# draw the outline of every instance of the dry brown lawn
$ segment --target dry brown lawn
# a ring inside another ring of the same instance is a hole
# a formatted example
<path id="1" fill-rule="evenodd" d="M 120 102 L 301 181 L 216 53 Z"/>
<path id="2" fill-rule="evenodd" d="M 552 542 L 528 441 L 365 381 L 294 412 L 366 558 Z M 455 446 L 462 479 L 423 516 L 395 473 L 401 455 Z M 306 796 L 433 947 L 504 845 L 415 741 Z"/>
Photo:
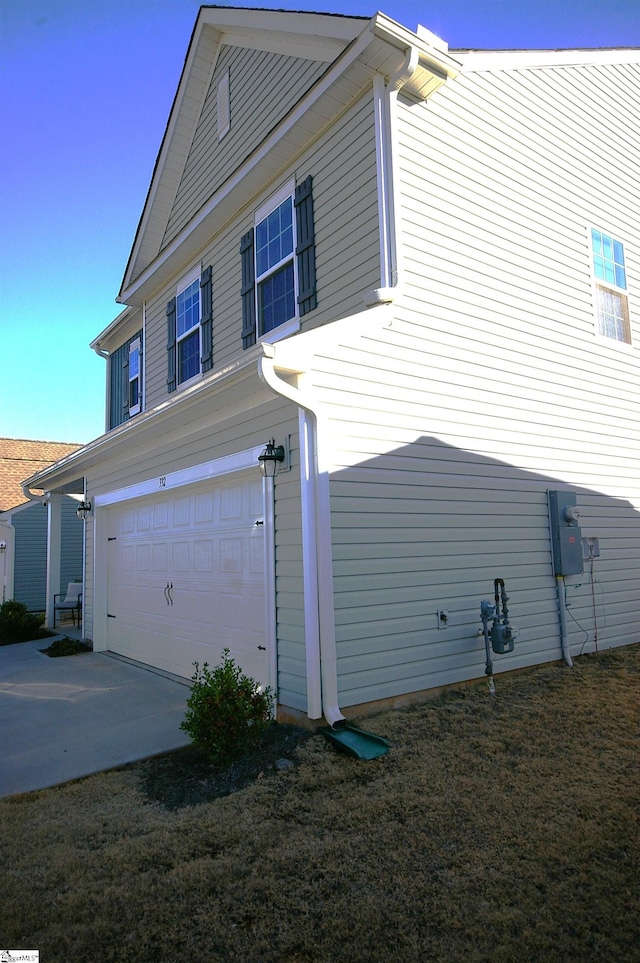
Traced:
<path id="1" fill-rule="evenodd" d="M 215 779 L 192 775 L 205 802 L 186 806 L 189 796 L 162 795 L 157 782 L 188 781 L 188 754 L 106 773 L 55 789 L 0 801 L 1 843 L 0 947 L 40 948 L 42 961 L 158 963 L 363 963 L 589 961 L 640 961 L 638 826 L 638 714 L 640 687 L 640 649 L 638 645 L 579 659 L 574 669 L 556 665 L 497 680 L 498 698 L 490 699 L 485 685 L 452 691 L 435 701 L 410 710 L 388 712 L 367 720 L 363 725 L 392 742 L 390 754 L 369 763 L 338 754 L 318 735 L 298 744 L 295 767 L 280 773 L 269 765 L 245 788 L 216 799 Z"/>

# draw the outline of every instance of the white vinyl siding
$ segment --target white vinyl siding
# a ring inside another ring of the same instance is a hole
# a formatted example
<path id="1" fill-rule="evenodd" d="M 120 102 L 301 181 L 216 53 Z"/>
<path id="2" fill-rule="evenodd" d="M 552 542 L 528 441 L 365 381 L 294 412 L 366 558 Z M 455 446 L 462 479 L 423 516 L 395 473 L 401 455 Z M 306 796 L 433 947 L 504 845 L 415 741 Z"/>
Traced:
<path id="1" fill-rule="evenodd" d="M 638 354 L 595 337 L 589 226 L 603 223 L 624 240 L 632 327 L 638 323 L 638 302 L 631 293 L 640 277 L 640 204 L 629 130 L 636 130 L 640 100 L 637 68 L 625 65 L 460 75 L 424 106 L 400 99 L 399 132 L 406 291 L 388 331 L 328 348 L 312 377 L 329 413 L 334 465 L 331 472 L 332 528 L 340 705 L 346 707 L 484 676 L 484 655 L 479 601 L 493 597 L 493 578 L 505 578 L 512 622 L 521 631 L 513 654 L 493 657 L 496 672 L 561 658 L 558 605 L 551 560 L 546 491 L 568 487 L 577 493 L 583 535 L 600 537 L 601 556 L 582 575 L 568 579 L 569 639 L 574 653 L 599 647 L 638 642 L 640 583 L 640 410 Z M 436 611 L 449 610 L 448 628 L 438 630 Z M 616 76 L 626 85 L 625 97 L 611 85 Z"/>
<path id="2" fill-rule="evenodd" d="M 265 137 L 326 70 L 326 64 L 249 49 L 243 50 L 227 46 L 222 49 L 195 133 L 162 246 L 166 247 L 223 182 Z M 226 73 L 229 78 L 230 111 L 233 117 L 233 124 L 227 135 L 219 142 L 217 117 L 218 84 Z"/>
<path id="3" fill-rule="evenodd" d="M 355 705 L 483 676 L 485 647 L 480 636 L 480 599 L 493 597 L 493 578 L 505 578 L 511 616 L 520 633 L 514 654 L 495 658 L 497 672 L 560 658 L 560 643 L 556 588 L 551 562 L 546 492 L 548 488 L 569 487 L 577 491 L 583 534 L 600 536 L 601 556 L 593 565 L 599 644 L 603 647 L 637 642 L 640 589 L 640 492 L 637 473 L 638 430 L 628 424 L 616 433 L 615 416 L 604 417 L 597 404 L 589 404 L 588 390 L 522 416 L 526 404 L 515 377 L 488 390 L 478 375 L 491 379 L 491 359 L 463 358 L 448 366 L 443 351 L 433 355 L 434 336 L 419 328 L 398 326 L 373 339 L 364 339 L 313 373 L 330 420 L 327 432 L 333 440 L 331 487 L 337 649 L 341 706 Z M 568 620 L 570 643 L 578 647 L 589 636 L 587 651 L 593 650 L 594 624 L 590 576 L 586 573 L 567 580 L 572 619 Z M 449 627 L 439 631 L 435 612 L 442 607 L 449 611 Z M 600 417 L 602 434 L 593 431 Z"/>

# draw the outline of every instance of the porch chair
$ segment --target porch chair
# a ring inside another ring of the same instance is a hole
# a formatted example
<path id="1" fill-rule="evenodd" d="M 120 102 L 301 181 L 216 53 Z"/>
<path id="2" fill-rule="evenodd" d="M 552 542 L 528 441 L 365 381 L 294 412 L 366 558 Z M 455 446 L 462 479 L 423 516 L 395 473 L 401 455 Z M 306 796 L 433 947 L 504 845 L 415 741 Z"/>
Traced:
<path id="1" fill-rule="evenodd" d="M 75 628 L 76 622 L 76 614 L 78 621 L 78 628 L 80 625 L 80 621 L 82 609 L 82 596 L 83 582 L 69 582 L 66 594 L 63 599 L 63 593 L 54 595 L 54 620 L 53 627 L 55 630 L 56 624 L 56 612 L 71 611 L 73 624 Z M 62 599 L 62 601 L 57 600 Z"/>

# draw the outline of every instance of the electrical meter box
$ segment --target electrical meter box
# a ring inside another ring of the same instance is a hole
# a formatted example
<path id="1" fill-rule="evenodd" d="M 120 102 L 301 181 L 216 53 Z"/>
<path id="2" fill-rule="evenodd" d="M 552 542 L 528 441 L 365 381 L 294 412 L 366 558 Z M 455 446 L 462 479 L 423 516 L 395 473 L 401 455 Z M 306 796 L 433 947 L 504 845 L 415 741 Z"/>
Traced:
<path id="1" fill-rule="evenodd" d="M 554 571 L 555 576 L 569 576 L 583 573 L 583 561 L 582 538 L 581 530 L 578 523 L 579 511 L 575 492 L 567 491 L 548 490 L 548 499 L 553 557 Z"/>

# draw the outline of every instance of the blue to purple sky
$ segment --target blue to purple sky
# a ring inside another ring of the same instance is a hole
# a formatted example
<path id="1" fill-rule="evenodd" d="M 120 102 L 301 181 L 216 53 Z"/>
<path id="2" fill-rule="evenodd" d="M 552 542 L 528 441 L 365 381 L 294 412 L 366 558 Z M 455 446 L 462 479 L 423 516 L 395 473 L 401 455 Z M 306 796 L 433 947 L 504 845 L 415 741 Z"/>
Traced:
<path id="1" fill-rule="evenodd" d="M 0 436 L 86 443 L 104 431 L 105 362 L 92 352 L 88 344 L 122 309 L 115 303 L 199 7 L 197 0 L 0 0 L 0 389 Z M 640 0 L 396 0 L 380 9 L 413 30 L 419 22 L 449 42 L 451 48 L 534 48 L 640 46 Z M 364 0 L 341 0 L 340 4 L 277 1 L 274 7 L 370 16 L 377 8 Z"/>

